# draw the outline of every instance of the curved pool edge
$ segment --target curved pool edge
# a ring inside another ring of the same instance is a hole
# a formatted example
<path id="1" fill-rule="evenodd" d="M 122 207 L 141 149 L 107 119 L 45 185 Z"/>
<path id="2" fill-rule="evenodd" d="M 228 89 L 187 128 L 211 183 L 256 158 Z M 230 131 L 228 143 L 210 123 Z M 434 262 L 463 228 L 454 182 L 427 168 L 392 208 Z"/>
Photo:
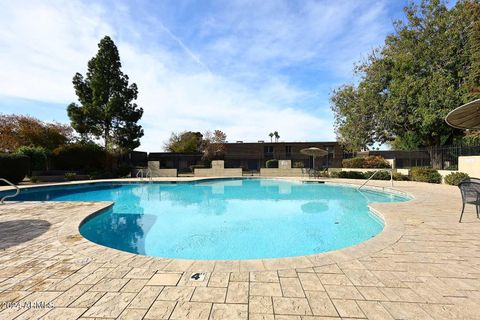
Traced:
<path id="1" fill-rule="evenodd" d="M 275 270 L 298 268 L 313 268 L 360 258 L 373 254 L 386 248 L 398 241 L 404 234 L 405 226 L 401 218 L 391 211 L 392 207 L 399 206 L 403 209 L 410 206 L 415 200 L 414 195 L 397 189 L 389 189 L 404 195 L 407 194 L 412 199 L 404 202 L 386 203 L 373 203 L 369 205 L 370 210 L 384 222 L 384 229 L 374 237 L 358 244 L 337 250 L 310 255 L 293 257 L 246 260 L 204 260 L 161 258 L 130 253 L 107 247 L 95 243 L 83 237 L 80 233 L 79 229 L 82 223 L 106 210 L 114 204 L 110 202 L 84 202 L 88 204 L 95 203 L 101 206 L 93 210 L 86 210 L 73 214 L 69 220 L 62 226 L 58 234 L 59 241 L 70 249 L 98 262 L 109 263 L 119 263 L 140 268 L 151 268 L 171 272 L 184 272 L 189 270 L 199 272 L 223 271 L 227 272 L 242 271 L 252 271 Z M 354 187 L 356 183 L 329 181 L 329 183 L 340 183 Z M 209 177 L 204 179 L 198 178 L 189 181 L 213 179 Z M 383 187 L 369 186 L 368 189 L 375 188 L 381 188 L 384 193 Z M 296 181 L 300 179 L 287 179 Z M 176 181 L 170 179 L 165 181 Z"/>

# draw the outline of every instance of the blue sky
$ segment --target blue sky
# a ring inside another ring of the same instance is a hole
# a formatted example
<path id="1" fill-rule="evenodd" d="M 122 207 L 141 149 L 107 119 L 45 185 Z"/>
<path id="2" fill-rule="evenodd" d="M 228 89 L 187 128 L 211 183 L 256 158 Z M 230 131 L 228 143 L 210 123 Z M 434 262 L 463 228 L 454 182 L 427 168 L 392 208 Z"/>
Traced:
<path id="1" fill-rule="evenodd" d="M 191 130 L 198 131 L 220 129 L 226 132 L 229 141 L 242 140 L 246 141 L 269 140 L 268 133 L 277 129 L 283 141 L 334 140 L 333 117 L 329 104 L 329 95 L 336 86 L 355 81 L 352 73 L 353 63 L 362 59 L 374 48 L 382 44 L 385 36 L 393 31 L 392 21 L 403 17 L 402 10 L 407 1 L 392 0 L 294 1 L 100 1 L 0 1 L 0 112 L 32 115 L 46 121 L 68 122 L 65 107 L 76 99 L 71 81 L 75 72 L 85 73 L 88 60 L 96 53 L 98 41 L 105 35 L 111 35 L 119 48 L 124 71 L 139 88 L 138 103 L 145 111 L 142 123 L 146 131 L 139 150 L 161 150 L 171 131 Z"/>

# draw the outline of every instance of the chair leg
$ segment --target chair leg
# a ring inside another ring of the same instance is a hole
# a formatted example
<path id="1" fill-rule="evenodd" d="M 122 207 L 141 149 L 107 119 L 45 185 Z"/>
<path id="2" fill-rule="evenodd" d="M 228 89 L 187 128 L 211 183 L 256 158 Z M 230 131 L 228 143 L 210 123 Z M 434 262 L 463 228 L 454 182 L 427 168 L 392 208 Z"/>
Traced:
<path id="1" fill-rule="evenodd" d="M 463 203 L 462 208 L 461 215 L 459 221 L 460 224 L 463 216 L 465 205 L 465 203 Z"/>
<path id="2" fill-rule="evenodd" d="M 479 218 L 479 209 L 480 205 L 476 205 L 476 210 L 477 218 Z"/>

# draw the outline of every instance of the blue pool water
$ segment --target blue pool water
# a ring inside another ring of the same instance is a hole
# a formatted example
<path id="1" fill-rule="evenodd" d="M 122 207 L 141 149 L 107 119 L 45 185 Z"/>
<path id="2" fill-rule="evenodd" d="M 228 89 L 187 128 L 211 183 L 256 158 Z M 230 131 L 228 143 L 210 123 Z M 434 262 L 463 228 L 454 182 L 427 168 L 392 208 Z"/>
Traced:
<path id="1" fill-rule="evenodd" d="M 80 227 L 81 235 L 98 244 L 138 254 L 171 258 L 204 259 L 250 259 L 300 256 L 339 249 L 359 243 L 377 235 L 383 228 L 383 222 L 369 211 L 367 204 L 373 202 L 394 202 L 408 200 L 402 196 L 365 190 L 360 192 L 354 188 L 336 185 L 265 179 L 223 179 L 194 182 L 170 183 L 105 183 L 32 189 L 21 193 L 19 200 L 92 201 L 114 201 L 114 207 L 86 220 Z"/>

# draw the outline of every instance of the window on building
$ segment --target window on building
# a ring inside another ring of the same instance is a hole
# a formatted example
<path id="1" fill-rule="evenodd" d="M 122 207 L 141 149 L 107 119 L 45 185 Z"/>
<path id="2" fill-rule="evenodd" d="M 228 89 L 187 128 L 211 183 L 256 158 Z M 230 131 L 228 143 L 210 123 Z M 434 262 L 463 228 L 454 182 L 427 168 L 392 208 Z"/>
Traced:
<path id="1" fill-rule="evenodd" d="M 292 150 L 292 147 L 290 146 L 286 146 L 285 149 L 285 151 L 287 155 L 291 154 Z"/>
<path id="2" fill-rule="evenodd" d="M 264 146 L 264 153 L 267 154 L 273 154 L 273 146 Z"/>

